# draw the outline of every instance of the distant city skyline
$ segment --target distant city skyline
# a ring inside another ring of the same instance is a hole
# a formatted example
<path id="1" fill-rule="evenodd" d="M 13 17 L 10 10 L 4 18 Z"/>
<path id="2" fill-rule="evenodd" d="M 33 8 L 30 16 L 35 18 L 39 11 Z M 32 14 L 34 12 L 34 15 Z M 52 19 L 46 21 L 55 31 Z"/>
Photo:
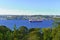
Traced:
<path id="1" fill-rule="evenodd" d="M 60 15 L 60 0 L 0 0 L 0 15 Z"/>

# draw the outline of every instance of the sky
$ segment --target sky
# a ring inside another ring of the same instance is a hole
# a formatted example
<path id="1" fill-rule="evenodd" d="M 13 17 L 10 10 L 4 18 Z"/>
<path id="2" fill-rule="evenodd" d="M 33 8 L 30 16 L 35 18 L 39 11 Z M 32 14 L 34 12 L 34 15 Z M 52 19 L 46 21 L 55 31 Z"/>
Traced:
<path id="1" fill-rule="evenodd" d="M 0 15 L 60 15 L 60 0 L 0 0 Z"/>

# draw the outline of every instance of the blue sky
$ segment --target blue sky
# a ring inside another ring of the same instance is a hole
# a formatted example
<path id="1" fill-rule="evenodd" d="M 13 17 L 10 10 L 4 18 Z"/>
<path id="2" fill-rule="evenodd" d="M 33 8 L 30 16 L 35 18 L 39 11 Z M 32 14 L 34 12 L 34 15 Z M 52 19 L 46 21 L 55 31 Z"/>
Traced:
<path id="1" fill-rule="evenodd" d="M 60 0 L 0 0 L 0 14 L 5 14 L 10 15 L 8 14 L 19 15 L 60 15 Z"/>

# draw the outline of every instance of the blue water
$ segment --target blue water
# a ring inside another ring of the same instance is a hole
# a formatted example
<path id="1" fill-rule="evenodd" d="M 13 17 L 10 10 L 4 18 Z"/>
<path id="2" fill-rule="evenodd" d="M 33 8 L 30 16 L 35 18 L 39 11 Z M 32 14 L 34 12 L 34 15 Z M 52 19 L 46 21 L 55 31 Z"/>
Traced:
<path id="1" fill-rule="evenodd" d="M 53 21 L 54 20 L 44 20 L 41 22 L 30 22 L 27 20 L 0 20 L 0 25 L 4 25 L 11 29 L 13 29 L 15 23 L 18 29 L 20 26 L 26 26 L 28 28 L 37 28 L 35 27 L 39 28 L 52 27 Z"/>

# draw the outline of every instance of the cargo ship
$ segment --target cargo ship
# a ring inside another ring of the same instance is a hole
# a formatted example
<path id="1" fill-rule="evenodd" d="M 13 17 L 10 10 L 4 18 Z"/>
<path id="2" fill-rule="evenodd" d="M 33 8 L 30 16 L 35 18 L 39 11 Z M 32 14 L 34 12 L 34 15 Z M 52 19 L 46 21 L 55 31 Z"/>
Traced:
<path id="1" fill-rule="evenodd" d="M 30 22 L 42 22 L 44 20 L 42 19 L 29 19 Z"/>

